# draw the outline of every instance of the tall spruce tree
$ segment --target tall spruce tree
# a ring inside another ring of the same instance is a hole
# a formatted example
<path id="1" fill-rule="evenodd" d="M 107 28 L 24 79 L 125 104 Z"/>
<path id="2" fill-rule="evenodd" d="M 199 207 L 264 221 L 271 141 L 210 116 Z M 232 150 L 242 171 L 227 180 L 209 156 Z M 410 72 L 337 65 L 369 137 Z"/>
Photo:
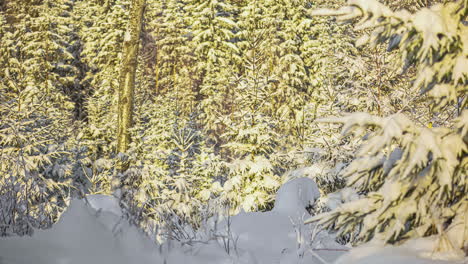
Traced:
<path id="1" fill-rule="evenodd" d="M 237 71 L 236 67 L 238 60 L 238 48 L 234 43 L 234 31 L 237 27 L 236 22 L 232 19 L 236 8 L 228 1 L 206 1 L 192 0 L 188 6 L 191 20 L 191 30 L 189 34 L 193 35 L 191 45 L 195 52 L 196 58 L 195 67 L 199 92 L 202 97 L 201 102 L 201 107 L 203 110 L 203 117 L 206 129 L 219 140 L 219 135 L 222 128 L 217 121 L 220 117 L 226 113 L 229 93 L 229 78 Z"/>

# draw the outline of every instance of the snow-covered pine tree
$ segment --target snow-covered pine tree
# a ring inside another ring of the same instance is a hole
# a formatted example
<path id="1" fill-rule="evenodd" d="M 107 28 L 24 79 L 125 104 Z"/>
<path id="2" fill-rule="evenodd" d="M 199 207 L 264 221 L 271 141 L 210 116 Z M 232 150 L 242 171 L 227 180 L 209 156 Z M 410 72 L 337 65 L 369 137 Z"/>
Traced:
<path id="1" fill-rule="evenodd" d="M 166 100 L 176 91 L 169 91 L 163 96 L 157 96 L 151 101 L 140 106 L 139 113 L 133 132 L 134 141 L 131 145 L 130 156 L 133 165 L 129 168 L 126 180 L 127 188 L 123 190 L 126 194 L 125 202 L 129 207 L 132 214 L 137 217 L 139 225 L 146 229 L 155 224 L 162 228 L 164 232 L 172 232 L 170 226 L 174 224 L 175 218 L 178 224 L 190 228 L 198 228 L 203 218 L 209 200 L 217 196 L 220 190 L 220 184 L 213 181 L 223 173 L 223 165 L 213 153 L 212 148 L 205 146 L 206 139 L 203 134 L 195 111 L 192 116 L 186 116 L 178 111 L 177 103 L 172 100 Z"/>
<path id="2" fill-rule="evenodd" d="M 227 132 L 222 135 L 226 142 L 222 147 L 228 150 L 230 160 L 227 165 L 229 169 L 229 174 L 226 181 L 223 186 L 224 189 L 223 198 L 230 206 L 231 213 L 237 213 L 242 209 L 245 211 L 253 211 L 270 209 L 274 198 L 274 194 L 281 184 L 281 180 L 280 176 L 283 172 L 281 164 L 274 157 L 281 136 L 275 132 L 275 128 L 274 121 L 269 117 L 259 113 L 253 116 L 247 111 L 240 111 L 233 114 L 238 115 L 235 119 L 227 124 Z"/>
<path id="3" fill-rule="evenodd" d="M 221 198 L 230 206 L 231 213 L 235 213 L 242 209 L 246 211 L 264 210 L 270 208 L 274 193 L 280 184 L 279 175 L 282 167 L 273 157 L 278 145 L 280 136 L 277 132 L 279 126 L 271 116 L 273 110 L 270 100 L 271 92 L 269 88 L 274 62 L 272 61 L 271 42 L 277 32 L 267 14 L 267 7 L 263 1 L 250 1 L 241 7 L 237 17 L 238 31 L 236 35 L 237 40 L 236 44 L 240 50 L 239 72 L 232 76 L 230 83 L 231 88 L 229 99 L 229 112 L 220 120 L 226 127 L 226 132 L 221 137 L 223 143 L 221 151 L 223 157 L 227 158 L 227 167 L 230 169 L 223 187 L 225 191 Z"/>
<path id="4" fill-rule="evenodd" d="M 310 1 L 291 1 L 274 0 L 270 1 L 265 1 L 265 14 L 267 25 L 269 32 L 268 44 L 270 51 L 266 54 L 270 60 L 269 65 L 271 70 L 270 81 L 268 88 L 269 92 L 269 100 L 271 114 L 278 122 L 282 134 L 289 134 L 295 136 L 292 142 L 296 142 L 303 124 L 301 118 L 304 108 L 305 103 L 310 100 L 310 96 L 312 91 L 310 70 L 304 62 L 305 58 L 304 42 L 308 39 L 312 23 L 307 14 L 308 10 L 312 6 Z"/>
<path id="5" fill-rule="evenodd" d="M 230 101 L 229 118 L 234 119 L 244 114 L 249 114 L 252 118 L 258 114 L 271 114 L 271 105 L 269 101 L 268 86 L 271 79 L 271 66 L 269 63 L 269 52 L 270 44 L 269 39 L 271 39 L 273 33 L 266 20 L 266 6 L 260 1 L 251 1 L 241 9 L 238 19 L 239 30 L 236 35 L 238 42 L 236 43 L 241 53 L 239 64 L 240 71 L 237 76 L 233 76 L 231 81 L 233 88 L 229 97 Z"/>
<path id="6" fill-rule="evenodd" d="M 60 24 L 69 22 L 67 1 L 23 1 L 21 2 L 8 2 L 2 15 L 2 27 L 0 37 L 0 60 L 3 66 L 0 76 L 0 172 L 2 176 L 0 180 L 1 226 L 0 235 L 7 235 L 12 233 L 25 234 L 32 232 L 32 227 L 39 228 L 49 227 L 57 218 L 59 213 L 64 206 L 71 183 L 71 170 L 67 158 L 68 152 L 65 143 L 71 133 L 70 129 L 73 105 L 66 93 L 73 83 L 77 69 L 70 63 L 75 59 L 68 49 L 71 44 L 67 34 L 71 29 Z"/>
<path id="7" fill-rule="evenodd" d="M 161 95 L 171 96 L 171 99 L 178 102 L 178 110 L 187 115 L 194 111 L 197 104 L 196 100 L 200 98 L 198 86 L 195 82 L 197 81 L 194 60 L 194 51 L 189 47 L 192 36 L 189 30 L 189 22 L 190 18 L 187 8 L 188 1 L 180 1 L 171 0 L 167 1 L 163 1 L 159 9 L 153 11 L 158 12 L 157 19 L 149 22 L 156 40 L 155 46 L 156 50 L 155 65 L 154 71 L 156 81 L 155 86 L 155 94 Z"/>
<path id="8" fill-rule="evenodd" d="M 215 174 L 210 170 L 209 163 L 213 160 L 210 156 L 210 150 L 204 146 L 204 139 L 192 119 L 184 124 L 180 124 L 176 123 L 171 134 L 171 149 L 167 156 L 166 161 L 169 170 L 164 182 L 166 188 L 165 197 L 161 195 L 162 201 L 166 204 L 160 203 L 160 213 L 164 213 L 164 209 L 166 208 L 175 213 L 182 220 L 193 227 L 198 227 L 201 223 L 201 216 L 203 209 L 210 198 L 212 193 L 211 186 L 213 182 Z M 166 207 L 170 204 L 169 208 Z"/>
<path id="9" fill-rule="evenodd" d="M 238 71 L 237 67 L 239 59 L 238 55 L 239 51 L 235 43 L 235 31 L 238 27 L 236 23 L 233 19 L 233 15 L 236 11 L 236 7 L 228 1 L 222 0 L 210 0 L 204 1 L 196 0 L 192 0 L 188 6 L 191 27 L 189 32 L 192 36 L 191 45 L 195 52 L 196 58 L 195 66 L 197 88 L 201 96 L 201 107 L 203 111 L 202 117 L 204 121 L 205 128 L 213 135 L 218 137 L 222 129 L 217 121 L 225 114 L 228 108 L 229 86 L 229 78 Z"/>
<path id="10" fill-rule="evenodd" d="M 132 136 L 135 140 L 131 143 L 129 154 L 132 161 L 132 165 L 127 172 L 124 192 L 130 212 L 136 219 L 138 224 L 145 229 L 149 228 L 152 223 L 162 224 L 162 220 L 159 217 L 159 209 L 161 204 L 168 205 L 164 203 L 171 199 L 167 194 L 167 189 L 170 187 L 166 184 L 169 173 L 169 167 L 166 161 L 171 149 L 171 145 L 172 129 L 174 122 L 178 118 L 175 114 L 175 103 L 171 100 L 167 100 L 162 96 L 158 96 L 138 107 L 139 114 L 136 115 L 135 123 Z"/>
<path id="11" fill-rule="evenodd" d="M 306 164 L 311 162 L 307 170 L 315 171 L 314 176 L 321 190 L 326 192 L 335 190 L 341 185 L 342 179 L 337 173 L 343 165 L 348 163 L 359 142 L 359 138 L 347 138 L 343 140 L 339 134 L 339 124 L 313 122 L 320 118 L 336 115 L 346 112 L 362 111 L 381 116 L 396 113 L 411 101 L 411 108 L 406 107 L 402 112 L 421 124 L 426 124 L 431 121 L 436 125 L 448 124 L 448 115 L 455 110 L 453 106 L 448 107 L 450 111 L 435 113 L 429 111 L 430 104 L 418 90 L 409 88 L 416 71 L 414 65 L 404 72 L 399 72 L 399 50 L 388 51 L 385 43 L 378 44 L 372 47 L 368 45 L 361 47 L 355 47 L 351 25 L 341 23 L 332 17 L 311 17 L 313 25 L 310 31 L 309 38 L 305 43 L 306 49 L 305 61 L 311 71 L 312 81 L 314 88 L 311 100 L 306 104 L 303 120 L 305 124 L 301 140 L 306 148 L 312 147 L 313 152 L 319 151 L 322 155 L 310 155 Z M 421 8 L 429 2 L 423 1 L 410 0 L 406 1 L 389 1 L 392 8 L 397 9 L 406 6 Z M 337 8 L 346 2 L 338 0 L 336 1 L 314 1 L 315 8 Z"/>
<path id="12" fill-rule="evenodd" d="M 367 241 L 373 239 L 381 239 L 389 243 L 397 243 L 406 239 L 436 235 L 439 242 L 436 251 L 455 252 L 459 256 L 464 254 L 462 250 L 468 244 L 467 219 L 468 199 L 467 195 L 468 182 L 466 177 L 468 168 L 468 138 L 467 81 L 468 31 L 464 23 L 468 12 L 467 1 L 461 1 L 435 5 L 429 8 L 424 8 L 412 14 L 404 10 L 395 12 L 376 1 L 351 0 L 346 8 L 337 11 L 325 10 L 316 10 L 315 15 L 336 15 L 345 20 L 362 17 L 355 29 L 371 28 L 371 35 L 362 37 L 358 42 L 369 41 L 376 43 L 388 41 L 390 49 L 398 49 L 404 66 L 416 65 L 417 72 L 412 89 L 419 89 L 428 96 L 434 111 L 443 112 L 447 106 L 455 104 L 460 113 L 455 113 L 451 127 L 428 127 L 416 125 L 402 114 L 398 113 L 384 118 L 362 113 L 323 121 L 344 123 L 343 133 L 359 135 L 367 132 L 353 162 L 348 166 L 345 172 L 349 185 L 358 188 L 366 197 L 347 204 L 331 212 L 310 219 L 342 233 L 355 233 L 354 241 Z"/>
<path id="13" fill-rule="evenodd" d="M 389 53 L 385 50 L 384 43 L 374 48 L 367 47 L 359 49 L 353 44 L 354 39 L 351 25 L 341 23 L 334 18 L 315 16 L 308 18 L 310 28 L 302 47 L 304 62 L 310 72 L 311 83 L 313 87 L 311 95 L 298 119 L 303 123 L 298 133 L 301 144 L 305 149 L 306 162 L 307 170 L 324 193 L 337 190 L 343 183 L 343 179 L 338 173 L 344 165 L 349 162 L 360 139 L 344 140 L 340 136 L 338 124 L 314 122 L 318 119 L 329 116 L 338 115 L 344 112 L 362 111 L 376 114 L 396 112 L 408 98 L 414 98 L 414 94 L 408 90 L 408 76 L 412 76 L 414 69 L 404 76 L 396 71 L 397 65 L 391 64 L 398 59 L 397 52 Z M 314 8 L 336 8 L 342 6 L 346 1 L 338 0 L 334 1 L 314 1 Z M 413 108 L 410 115 L 419 117 L 426 112 L 427 107 L 423 104 Z"/>

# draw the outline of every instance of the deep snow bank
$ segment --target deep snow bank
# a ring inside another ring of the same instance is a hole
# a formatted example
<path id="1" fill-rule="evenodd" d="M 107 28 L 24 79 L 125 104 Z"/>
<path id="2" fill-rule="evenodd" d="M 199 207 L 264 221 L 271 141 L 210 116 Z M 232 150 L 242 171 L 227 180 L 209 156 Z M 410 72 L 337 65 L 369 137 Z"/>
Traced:
<path id="1" fill-rule="evenodd" d="M 172 252 L 167 256 L 168 263 L 195 263 L 193 262 L 220 264 L 226 263 L 253 264 L 270 264 L 274 263 L 283 264 L 315 263 L 319 264 L 332 261 L 345 252 L 336 250 L 345 249 L 335 242 L 333 237 L 329 236 L 326 232 L 315 230 L 313 226 L 304 226 L 303 221 L 310 216 L 305 208 L 316 200 L 319 196 L 319 191 L 314 181 L 307 178 L 297 178 L 286 183 L 278 190 L 273 210 L 268 212 L 242 212 L 223 221 L 217 227 L 217 242 L 204 245 L 197 245 L 193 248 L 186 248 L 186 254 L 181 254 Z M 312 248 L 317 249 L 316 252 L 311 252 Z M 334 249 L 329 251 L 324 249 Z"/>
<path id="2" fill-rule="evenodd" d="M 122 220 L 120 210 L 116 212 L 115 207 L 94 208 L 82 200 L 72 200 L 68 208 L 63 214 L 58 222 L 50 230 L 35 230 L 33 237 L 21 237 L 1 238 L 0 243 L 0 255 L 2 264 L 71 264 L 94 263 L 108 264 L 147 263 L 154 263 L 159 259 L 152 243 L 135 229 Z M 100 196 L 88 197 L 96 205 L 116 202 L 112 197 Z"/>
<path id="3" fill-rule="evenodd" d="M 269 212 L 241 213 L 230 218 L 218 227 L 218 236 L 206 238 L 206 240 L 183 245 L 172 240 L 163 245 L 156 245 L 124 220 L 117 200 L 113 197 L 101 195 L 92 195 L 83 200 L 73 200 L 58 222 L 50 230 L 37 230 L 32 237 L 18 237 L 0 238 L 0 264 L 80 264 L 84 263 L 97 264 L 157 263 L 176 264 L 297 264 L 301 263 L 316 264 L 324 264 L 333 263 L 338 257 L 337 264 L 411 263 L 422 264 L 449 263 L 422 259 L 418 247 L 402 248 L 384 247 L 380 245 L 366 245 L 352 250 L 346 254 L 346 248 L 334 242 L 334 237 L 312 225 L 303 225 L 303 220 L 310 217 L 304 208 L 319 197 L 318 188 L 311 179 L 301 178 L 291 181 L 282 186 L 278 192 L 274 209 Z"/>
<path id="4" fill-rule="evenodd" d="M 163 246 L 156 245 L 124 220 L 117 200 L 113 197 L 101 195 L 92 195 L 83 200 L 72 200 L 69 207 L 63 214 L 57 224 L 48 230 L 37 230 L 32 237 L 13 237 L 0 239 L 0 263 L 5 264 L 69 264 L 88 263 L 111 264 L 142 263 L 188 263 L 192 264 L 253 263 L 319 263 L 307 251 L 310 246 L 311 236 L 314 235 L 315 241 L 328 241 L 335 245 L 332 239 L 322 233 L 312 234 L 312 229 L 303 225 L 303 219 L 308 216 L 305 207 L 316 200 L 319 196 L 318 188 L 312 180 L 303 178 L 293 180 L 282 186 L 278 192 L 274 209 L 270 212 L 260 213 L 241 213 L 218 227 L 218 233 L 224 235 L 211 238 L 202 243 L 195 243 L 189 246 L 172 241 Z M 323 254 L 327 260 L 337 258 L 336 254 L 330 257 Z M 229 248 L 225 245 L 229 241 Z"/>
<path id="5" fill-rule="evenodd" d="M 237 247 L 241 249 L 246 248 L 253 252 L 250 263 L 263 263 L 267 264 L 274 263 L 322 263 L 320 259 L 331 262 L 343 253 L 335 249 L 341 250 L 345 248 L 335 242 L 333 237 L 322 231 L 314 229 L 313 225 L 304 225 L 304 220 L 310 217 L 305 208 L 319 198 L 320 194 L 317 186 L 314 181 L 308 178 L 297 178 L 286 183 L 278 190 L 273 210 L 268 212 L 241 213 L 231 218 L 231 225 L 229 229 Z M 312 253 L 310 249 L 322 249 Z M 334 249 L 329 251 L 323 249 Z"/>

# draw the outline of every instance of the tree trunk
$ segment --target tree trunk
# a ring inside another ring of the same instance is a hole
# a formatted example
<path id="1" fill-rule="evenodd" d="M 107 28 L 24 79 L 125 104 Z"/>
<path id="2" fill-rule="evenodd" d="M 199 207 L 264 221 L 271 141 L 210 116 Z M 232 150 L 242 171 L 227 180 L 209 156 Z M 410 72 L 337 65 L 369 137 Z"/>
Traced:
<path id="1" fill-rule="evenodd" d="M 123 49 L 123 55 L 119 80 L 118 103 L 118 120 L 117 143 L 117 152 L 124 153 L 128 150 L 129 144 L 131 140 L 129 130 L 131 128 L 133 120 L 133 106 L 134 96 L 135 78 L 137 66 L 137 62 L 142 24 L 145 2 L 145 0 L 132 0 L 132 4 L 130 14 L 130 19 L 128 28 L 124 38 Z"/>

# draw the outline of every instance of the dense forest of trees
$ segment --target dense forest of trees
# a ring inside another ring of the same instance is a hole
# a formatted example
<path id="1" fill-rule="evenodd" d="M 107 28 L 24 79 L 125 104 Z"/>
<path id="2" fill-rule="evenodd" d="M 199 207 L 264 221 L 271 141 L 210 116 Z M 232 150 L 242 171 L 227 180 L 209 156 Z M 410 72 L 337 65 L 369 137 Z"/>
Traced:
<path id="1" fill-rule="evenodd" d="M 468 54 L 467 1 L 378 1 L 272 0 L 3 0 L 0 6 L 0 235 L 30 234 L 34 228 L 49 228 L 65 208 L 69 199 L 97 193 L 115 195 L 134 223 L 147 231 L 155 226 L 169 232 L 176 222 L 196 229 L 209 215 L 272 209 L 275 191 L 292 176 L 295 169 L 306 167 L 324 195 L 348 186 L 354 187 L 362 198 L 330 212 L 325 208 L 313 208 L 322 213 L 310 220 L 339 231 L 355 243 L 379 236 L 389 243 L 435 234 L 441 235 L 441 251 L 448 247 L 467 248 L 468 232 L 460 236 L 460 228 L 468 229 L 468 102 Z"/>

